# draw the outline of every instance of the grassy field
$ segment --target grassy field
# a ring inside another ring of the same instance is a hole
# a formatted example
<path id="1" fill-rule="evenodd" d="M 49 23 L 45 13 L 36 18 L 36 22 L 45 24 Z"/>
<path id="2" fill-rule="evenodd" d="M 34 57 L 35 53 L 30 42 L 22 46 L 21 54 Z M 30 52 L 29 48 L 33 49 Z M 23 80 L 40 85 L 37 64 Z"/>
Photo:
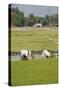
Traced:
<path id="1" fill-rule="evenodd" d="M 27 85 L 40 84 L 44 84 L 57 83 L 58 81 L 58 59 L 55 57 L 51 58 L 49 58 L 45 60 L 44 58 L 44 60 L 40 60 L 40 59 L 28 61 L 27 60 L 25 61 L 11 61 L 11 84 L 15 86 L 20 85 Z M 39 28 L 35 29 L 37 28 L 33 29 L 35 28 L 32 29 L 32 28 L 28 30 L 22 30 L 21 28 L 17 30 L 17 28 L 15 28 L 15 29 L 11 31 L 11 51 L 20 51 L 22 49 L 34 50 L 35 51 L 45 49 L 50 50 L 54 50 L 55 52 L 58 48 L 58 31 L 54 28 L 41 28 L 37 29 Z"/>
<path id="2" fill-rule="evenodd" d="M 14 61 L 16 62 L 12 61 L 11 64 L 11 83 L 13 86 L 24 85 L 30 85 L 45 84 L 49 84 L 58 83 L 58 60 L 55 58 L 51 59 L 53 58 L 48 58 L 50 59 L 40 60 L 36 60 L 26 61 L 28 60 L 24 61 Z"/>
<path id="3" fill-rule="evenodd" d="M 58 47 L 57 42 L 58 34 L 57 30 L 52 29 L 54 30 L 48 29 L 43 29 L 43 28 L 39 30 L 38 29 L 36 30 L 32 29 L 34 30 L 28 30 L 24 31 L 26 30 L 16 31 L 11 31 L 11 51 L 20 51 L 22 49 L 35 50 L 33 51 L 45 49 L 52 50 L 57 50 L 57 45 Z"/>

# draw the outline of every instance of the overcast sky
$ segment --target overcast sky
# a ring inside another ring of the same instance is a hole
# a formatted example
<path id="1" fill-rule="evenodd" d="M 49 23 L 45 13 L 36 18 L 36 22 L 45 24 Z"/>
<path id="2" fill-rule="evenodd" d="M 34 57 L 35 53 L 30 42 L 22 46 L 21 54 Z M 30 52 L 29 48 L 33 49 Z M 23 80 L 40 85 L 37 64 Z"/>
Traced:
<path id="1" fill-rule="evenodd" d="M 58 13 L 58 7 L 54 6 L 46 6 L 34 5 L 29 5 L 17 4 L 12 4 L 12 7 L 18 7 L 20 11 L 23 11 L 25 16 L 29 16 L 30 13 L 32 13 L 36 16 L 45 17 L 43 16 L 50 15 Z"/>

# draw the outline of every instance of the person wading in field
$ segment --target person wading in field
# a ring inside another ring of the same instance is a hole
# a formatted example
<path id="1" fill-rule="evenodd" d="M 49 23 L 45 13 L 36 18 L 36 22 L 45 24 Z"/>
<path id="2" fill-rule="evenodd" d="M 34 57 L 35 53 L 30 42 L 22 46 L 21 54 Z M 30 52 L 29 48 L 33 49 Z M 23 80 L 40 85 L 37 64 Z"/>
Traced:
<path id="1" fill-rule="evenodd" d="M 31 52 L 32 51 L 26 50 L 21 50 L 21 59 L 25 60 L 29 59 L 30 61 L 32 57 Z"/>

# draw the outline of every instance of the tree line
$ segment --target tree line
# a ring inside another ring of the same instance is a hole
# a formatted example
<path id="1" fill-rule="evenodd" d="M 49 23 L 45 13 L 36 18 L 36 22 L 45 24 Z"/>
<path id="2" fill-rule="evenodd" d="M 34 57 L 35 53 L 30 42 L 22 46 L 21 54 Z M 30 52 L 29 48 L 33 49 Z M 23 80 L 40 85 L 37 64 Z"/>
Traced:
<path id="1" fill-rule="evenodd" d="M 50 15 L 46 15 L 45 17 L 33 16 L 35 15 L 31 13 L 31 15 L 30 13 L 28 17 L 26 17 L 24 16 L 24 12 L 21 11 L 17 8 L 11 8 L 11 25 L 14 26 L 20 27 L 27 26 L 32 26 L 37 23 L 42 23 L 43 26 L 58 26 L 58 14 Z"/>

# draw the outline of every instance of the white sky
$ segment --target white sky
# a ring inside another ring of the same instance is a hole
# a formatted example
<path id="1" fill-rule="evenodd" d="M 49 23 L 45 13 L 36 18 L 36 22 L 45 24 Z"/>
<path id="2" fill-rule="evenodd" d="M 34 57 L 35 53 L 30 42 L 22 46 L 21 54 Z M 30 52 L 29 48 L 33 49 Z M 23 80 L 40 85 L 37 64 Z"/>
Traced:
<path id="1" fill-rule="evenodd" d="M 20 4 L 12 4 L 12 7 L 18 7 L 19 9 L 19 10 L 23 11 L 25 16 L 29 16 L 30 13 L 32 13 L 36 16 L 39 16 L 44 17 L 46 15 L 56 14 L 58 11 L 58 7 L 54 6 L 48 6 L 36 5 L 32 5 Z"/>

